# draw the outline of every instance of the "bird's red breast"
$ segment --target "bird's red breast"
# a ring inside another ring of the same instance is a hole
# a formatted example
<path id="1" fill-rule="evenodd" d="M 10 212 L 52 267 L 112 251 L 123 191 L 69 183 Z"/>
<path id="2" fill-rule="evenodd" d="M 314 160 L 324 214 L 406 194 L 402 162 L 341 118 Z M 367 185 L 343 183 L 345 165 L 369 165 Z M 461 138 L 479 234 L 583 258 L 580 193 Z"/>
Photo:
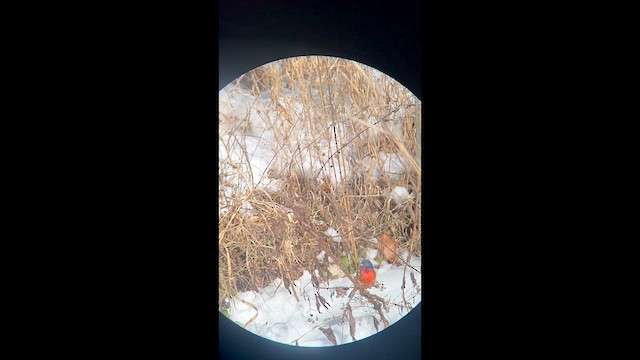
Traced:
<path id="1" fill-rule="evenodd" d="M 369 288 L 370 287 L 375 283 L 376 275 L 375 271 L 371 269 L 365 269 L 360 273 L 359 277 L 359 281 L 365 288 Z"/>

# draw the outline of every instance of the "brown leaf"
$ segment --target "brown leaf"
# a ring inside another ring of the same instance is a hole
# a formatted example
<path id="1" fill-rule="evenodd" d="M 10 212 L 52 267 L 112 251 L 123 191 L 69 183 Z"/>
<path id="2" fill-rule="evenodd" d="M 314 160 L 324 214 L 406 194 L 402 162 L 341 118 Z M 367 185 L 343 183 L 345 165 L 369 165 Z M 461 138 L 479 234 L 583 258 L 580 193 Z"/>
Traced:
<path id="1" fill-rule="evenodd" d="M 316 301 L 316 306 L 319 313 L 323 313 L 320 310 L 320 302 L 317 294 L 315 295 Z"/>
<path id="2" fill-rule="evenodd" d="M 323 334 L 327 337 L 329 341 L 331 341 L 333 345 L 337 345 L 337 343 L 335 335 L 331 329 L 332 328 L 323 329 L 325 328 L 319 327 L 319 330 L 323 332 Z"/>
<path id="3" fill-rule="evenodd" d="M 417 282 L 416 280 L 413 272 L 410 272 L 410 277 L 415 288 L 417 288 L 418 287 Z"/>
<path id="4" fill-rule="evenodd" d="M 322 178 L 321 191 L 325 192 L 326 193 L 332 193 L 333 191 L 333 187 L 331 184 L 330 179 L 326 176 Z"/>
<path id="5" fill-rule="evenodd" d="M 379 245 L 379 250 L 382 254 L 382 258 L 386 260 L 393 265 L 397 260 L 397 256 L 398 248 L 397 241 L 391 237 L 387 233 L 383 233 L 380 240 Z"/>
<path id="6" fill-rule="evenodd" d="M 375 330 L 379 332 L 379 323 L 377 319 L 376 320 L 375 316 L 372 316 L 374 323 L 374 327 L 377 329 Z"/>
<path id="7" fill-rule="evenodd" d="M 291 295 L 290 285 L 289 287 L 290 283 L 290 282 L 287 276 L 284 276 L 283 283 L 284 281 L 284 286 L 289 292 Z"/>
<path id="8" fill-rule="evenodd" d="M 253 317 L 243 324 L 244 329 L 245 328 L 252 322 L 257 318 L 258 314 L 258 310 L 256 306 L 249 302 L 237 297 L 234 298 L 236 299 L 248 306 L 249 306 L 255 310 L 256 312 L 256 313 Z"/>
<path id="9" fill-rule="evenodd" d="M 347 304 L 347 307 L 345 311 L 349 320 L 350 334 L 354 342 L 356 341 L 355 336 L 356 330 L 356 326 L 355 319 L 354 319 L 350 305 Z"/>
<path id="10" fill-rule="evenodd" d="M 312 279 L 311 278 L 312 285 L 316 288 L 320 287 L 319 286 L 319 282 L 315 274 L 315 271 L 311 273 Z"/>
<path id="11" fill-rule="evenodd" d="M 318 294 L 317 296 L 320 300 L 320 301 L 325 308 L 328 309 L 328 303 L 322 296 Z"/>
<path id="12" fill-rule="evenodd" d="M 384 317 L 382 317 L 382 320 L 384 324 L 385 328 L 388 328 L 389 327 L 389 323 L 387 319 Z"/>

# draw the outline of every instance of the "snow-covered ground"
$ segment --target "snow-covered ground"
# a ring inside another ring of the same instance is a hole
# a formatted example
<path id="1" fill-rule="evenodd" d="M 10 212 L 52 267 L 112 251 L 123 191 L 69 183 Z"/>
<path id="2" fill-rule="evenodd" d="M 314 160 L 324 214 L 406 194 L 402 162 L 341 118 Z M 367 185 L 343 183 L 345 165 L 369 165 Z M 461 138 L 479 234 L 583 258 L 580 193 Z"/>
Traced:
<path id="1" fill-rule="evenodd" d="M 287 109 L 294 109 L 294 115 L 302 119 L 303 105 L 283 99 L 272 99 L 268 94 L 252 95 L 247 89 L 237 86 L 233 82 L 219 92 L 220 130 L 219 146 L 220 210 L 222 215 L 235 204 L 226 203 L 256 189 L 263 189 L 269 192 L 277 191 L 285 177 L 281 175 L 293 158 L 303 165 L 302 174 L 319 182 L 328 172 L 330 162 L 348 166 L 344 171 L 352 176 L 359 173 L 374 179 L 384 175 L 395 180 L 410 169 L 407 161 L 398 153 L 377 151 L 375 156 L 355 158 L 348 148 L 343 149 L 340 160 L 337 155 L 328 160 L 327 149 L 331 149 L 331 144 L 323 142 L 322 137 L 306 135 L 305 126 L 312 126 L 301 122 L 293 127 L 296 132 L 288 144 L 283 145 L 274 129 L 282 120 L 273 116 L 274 101 L 289 101 Z M 383 330 L 385 326 L 373 304 L 359 293 L 349 300 L 353 285 L 344 275 L 322 284 L 318 290 L 313 286 L 311 274 L 305 271 L 301 278 L 295 280 L 291 290 L 296 291 L 297 297 L 290 293 L 279 279 L 256 292 L 250 291 L 236 294 L 237 299 L 226 299 L 229 318 L 254 333 L 274 341 L 301 346 L 333 346 L 325 333 L 330 329 L 338 345 L 353 341 L 349 321 L 342 316 L 348 302 L 355 322 L 354 340 L 359 340 Z M 384 314 L 390 325 L 399 320 L 421 301 L 421 258 L 410 257 L 409 266 L 376 261 L 377 250 L 369 249 L 366 256 L 376 267 L 377 277 L 376 286 L 367 290 L 387 302 Z M 395 186 L 383 191 L 398 204 L 415 199 L 415 194 L 405 187 Z M 337 135 L 346 133 L 342 123 L 334 123 L 332 127 L 323 131 L 334 131 Z M 379 82 L 385 75 L 373 69 L 371 75 Z M 399 128 L 390 123 L 385 125 L 390 132 L 400 132 Z M 318 260 L 332 262 L 324 253 L 319 253 Z M 244 201 L 243 206 L 245 212 L 251 212 L 251 205 Z M 410 254 L 404 249 L 400 255 L 405 261 Z M 333 234 L 329 231 L 326 235 L 336 241 L 341 239 Z M 284 92 L 295 98 L 295 89 Z M 328 177 L 333 182 L 340 181 L 340 177 Z M 334 274 L 342 271 L 334 265 Z M 325 306 L 320 303 L 320 297 L 326 301 Z M 398 114 L 408 110 L 400 107 Z M 375 119 L 368 119 L 371 125 Z"/>
<path id="2" fill-rule="evenodd" d="M 242 326 L 249 322 L 246 329 L 256 334 L 277 342 L 294 345 L 297 339 L 298 345 L 312 347 L 334 345 L 318 328 L 331 329 L 335 337 L 337 345 L 352 342 L 349 321 L 342 316 L 353 285 L 346 277 L 333 280 L 328 283 L 321 283 L 319 291 L 311 284 L 311 274 L 305 271 L 302 277 L 294 282 L 299 301 L 282 286 L 282 281 L 278 279 L 258 292 L 247 292 L 237 293 L 238 297 L 254 305 L 256 309 L 239 301 L 232 301 L 229 310 L 229 318 Z M 410 267 L 392 265 L 384 261 L 377 270 L 376 286 L 369 289 L 370 293 L 388 301 L 388 312 L 383 312 L 390 326 L 399 320 L 421 301 L 421 275 Z M 367 299 L 356 293 L 350 303 L 356 328 L 354 336 L 356 341 L 375 334 L 384 329 L 383 321 Z M 409 264 L 421 272 L 421 258 L 414 257 Z M 315 294 L 322 296 L 328 304 L 328 308 L 317 304 Z M 348 287 L 348 291 L 340 291 L 339 287 Z M 401 255 L 405 259 L 408 253 L 404 251 Z"/>

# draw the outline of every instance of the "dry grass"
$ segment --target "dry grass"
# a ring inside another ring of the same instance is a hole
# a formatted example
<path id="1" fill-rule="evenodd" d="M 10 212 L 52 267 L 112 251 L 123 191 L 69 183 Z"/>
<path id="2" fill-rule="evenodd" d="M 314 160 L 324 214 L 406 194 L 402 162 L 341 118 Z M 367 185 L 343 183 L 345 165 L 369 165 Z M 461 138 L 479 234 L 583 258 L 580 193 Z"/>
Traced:
<path id="1" fill-rule="evenodd" d="M 266 65 L 244 75 L 233 85 L 250 91 L 256 96 L 268 97 L 269 107 L 251 109 L 274 134 L 271 146 L 275 156 L 264 178 L 281 182 L 281 191 L 266 191 L 256 186 L 244 186 L 240 184 L 258 184 L 260 179 L 253 178 L 249 165 L 252 154 L 245 152 L 245 160 L 238 162 L 220 160 L 220 175 L 219 246 L 220 250 L 219 289 L 220 300 L 237 292 L 260 288 L 278 278 L 296 295 L 289 283 L 302 275 L 303 270 L 313 271 L 319 268 L 323 282 L 331 277 L 326 265 L 315 258 L 323 250 L 341 257 L 350 254 L 361 259 L 365 248 L 377 246 L 370 241 L 386 232 L 399 241 L 400 248 L 419 256 L 421 247 L 420 203 L 421 199 L 420 136 L 421 104 L 409 91 L 384 75 L 381 80 L 371 75 L 371 69 L 350 61 L 326 57 L 300 57 Z M 241 135 L 260 137 L 264 130 L 253 128 L 242 114 L 220 114 L 220 129 L 226 136 L 220 146 L 230 149 Z M 396 186 L 407 187 L 414 195 L 414 201 L 397 204 L 385 192 Z M 406 171 L 398 173 L 382 166 L 391 153 L 399 154 L 396 160 Z M 342 237 L 342 243 L 331 241 L 323 233 L 329 226 L 337 229 Z M 242 210 L 249 204 L 251 211 Z"/>

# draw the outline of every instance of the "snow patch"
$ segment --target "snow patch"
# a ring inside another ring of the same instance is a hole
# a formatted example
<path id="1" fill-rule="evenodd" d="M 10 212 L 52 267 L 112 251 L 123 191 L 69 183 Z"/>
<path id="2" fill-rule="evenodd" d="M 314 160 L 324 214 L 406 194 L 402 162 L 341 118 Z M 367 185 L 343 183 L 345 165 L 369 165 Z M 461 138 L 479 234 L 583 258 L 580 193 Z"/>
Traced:
<path id="1" fill-rule="evenodd" d="M 338 243 L 341 243 L 342 239 L 343 238 L 339 235 L 338 231 L 331 227 L 330 227 L 323 233 L 329 236 L 332 240 Z"/>

